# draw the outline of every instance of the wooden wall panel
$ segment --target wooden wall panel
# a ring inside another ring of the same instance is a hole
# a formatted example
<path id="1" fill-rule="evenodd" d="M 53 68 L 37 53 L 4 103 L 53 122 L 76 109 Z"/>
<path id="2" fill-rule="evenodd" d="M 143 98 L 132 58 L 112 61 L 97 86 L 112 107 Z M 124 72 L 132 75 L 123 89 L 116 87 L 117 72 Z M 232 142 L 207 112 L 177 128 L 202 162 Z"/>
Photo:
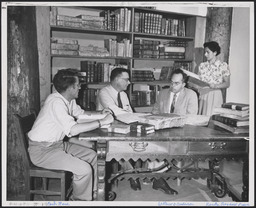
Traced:
<path id="1" fill-rule="evenodd" d="M 8 59 L 7 74 L 8 78 L 7 91 L 7 163 L 7 201 L 8 197 L 22 193 L 24 194 L 24 184 L 22 160 L 19 140 L 14 123 L 13 113 L 17 113 L 23 116 L 29 113 L 29 109 L 33 108 L 38 111 L 40 106 L 39 99 L 39 81 L 38 60 L 37 39 L 36 24 L 35 7 L 31 6 L 23 7 L 25 6 L 9 6 L 7 12 L 8 35 L 7 42 L 7 53 Z"/>

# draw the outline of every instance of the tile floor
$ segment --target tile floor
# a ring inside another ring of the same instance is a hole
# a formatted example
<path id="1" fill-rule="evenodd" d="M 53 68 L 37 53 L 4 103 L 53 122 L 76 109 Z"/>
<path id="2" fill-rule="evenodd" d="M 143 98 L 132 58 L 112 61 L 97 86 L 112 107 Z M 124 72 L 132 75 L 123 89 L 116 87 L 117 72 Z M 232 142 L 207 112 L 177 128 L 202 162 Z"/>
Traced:
<path id="1" fill-rule="evenodd" d="M 113 185 L 112 190 L 116 193 L 116 197 L 115 202 L 124 201 L 134 201 L 138 202 L 153 201 L 164 202 L 162 201 L 193 202 L 204 202 L 208 201 L 215 202 L 232 202 L 232 198 L 227 195 L 222 198 L 218 198 L 208 189 L 206 184 L 206 180 L 202 179 L 193 179 L 189 180 L 187 179 L 183 179 L 180 186 L 177 186 L 177 181 L 172 179 L 168 179 L 167 182 L 169 186 L 178 191 L 178 195 L 168 195 L 158 190 L 154 190 L 151 184 L 146 185 L 141 182 L 141 186 L 142 190 L 136 191 L 132 190 L 129 182 L 125 179 L 119 181 L 117 186 Z M 242 189 L 242 163 L 235 161 L 225 161 L 224 159 L 223 164 L 224 164 L 221 168 L 221 172 L 227 177 L 226 181 L 231 185 L 233 185 L 237 193 L 241 193 Z M 50 182 L 50 188 L 55 189 L 55 191 L 58 186 L 59 181 L 52 179 Z M 23 197 L 22 195 L 8 200 L 13 201 L 23 201 Z M 51 196 L 46 199 L 50 201 L 52 200 L 59 201 L 58 197 Z M 36 196 L 34 201 L 40 201 L 45 200 L 40 196 Z"/>

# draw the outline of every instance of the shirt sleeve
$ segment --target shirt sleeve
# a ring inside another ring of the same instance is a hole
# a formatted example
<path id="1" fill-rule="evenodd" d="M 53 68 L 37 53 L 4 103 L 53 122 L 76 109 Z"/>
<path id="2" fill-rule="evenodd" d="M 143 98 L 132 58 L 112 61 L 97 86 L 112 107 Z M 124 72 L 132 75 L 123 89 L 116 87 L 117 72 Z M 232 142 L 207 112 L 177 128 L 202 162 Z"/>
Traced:
<path id="1" fill-rule="evenodd" d="M 77 124 L 73 116 L 69 114 L 69 112 L 68 108 L 63 101 L 59 100 L 55 100 L 52 104 L 52 114 L 54 121 L 55 119 L 56 124 L 63 132 L 66 136 L 71 137 L 70 132 L 71 128 L 76 124 Z"/>
<path id="2" fill-rule="evenodd" d="M 80 115 L 85 113 L 85 111 L 78 105 L 77 104 L 75 100 L 72 100 L 72 108 L 71 106 L 72 110 L 72 116 L 76 117 L 76 118 Z"/>
<path id="3" fill-rule="evenodd" d="M 223 78 L 224 77 L 226 77 L 231 75 L 228 64 L 225 62 L 224 62 L 220 65 L 220 69 L 222 73 Z"/>

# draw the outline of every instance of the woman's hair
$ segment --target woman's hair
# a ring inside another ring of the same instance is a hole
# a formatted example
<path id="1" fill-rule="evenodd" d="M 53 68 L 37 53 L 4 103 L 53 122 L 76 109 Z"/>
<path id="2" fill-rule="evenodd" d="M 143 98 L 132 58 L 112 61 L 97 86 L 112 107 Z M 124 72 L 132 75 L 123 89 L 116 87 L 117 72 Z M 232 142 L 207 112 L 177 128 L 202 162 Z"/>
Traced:
<path id="1" fill-rule="evenodd" d="M 203 46 L 204 46 L 205 49 L 207 47 L 208 48 L 213 52 L 217 52 L 216 55 L 216 56 L 220 54 L 221 50 L 221 49 L 218 43 L 214 41 L 209 41 L 211 42 L 205 42 Z"/>
<path id="2" fill-rule="evenodd" d="M 111 71 L 110 80 L 110 81 L 114 81 L 113 80 L 124 72 L 128 73 L 129 75 L 129 71 L 128 70 L 124 68 L 119 67 L 117 68 L 116 68 Z"/>
<path id="3" fill-rule="evenodd" d="M 53 84 L 56 90 L 60 93 L 61 93 L 67 90 L 67 88 L 71 86 L 76 83 L 78 76 L 79 70 L 69 68 L 67 69 L 62 69 L 58 71 L 55 75 L 53 79 Z"/>

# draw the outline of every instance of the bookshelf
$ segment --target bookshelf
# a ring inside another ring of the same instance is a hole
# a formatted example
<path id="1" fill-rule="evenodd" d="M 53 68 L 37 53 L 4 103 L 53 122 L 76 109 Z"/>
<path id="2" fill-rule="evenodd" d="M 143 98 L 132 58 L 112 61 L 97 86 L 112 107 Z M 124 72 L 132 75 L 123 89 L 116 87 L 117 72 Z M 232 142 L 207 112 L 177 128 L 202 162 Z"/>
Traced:
<path id="1" fill-rule="evenodd" d="M 76 68 L 87 73 L 87 78 L 80 91 L 78 102 L 85 110 L 95 110 L 94 107 L 95 98 L 99 89 L 107 85 L 109 81 L 106 77 L 116 65 L 127 68 L 130 74 L 131 82 L 127 92 L 131 100 L 143 100 L 146 96 L 149 100 L 134 104 L 135 110 L 139 112 L 148 112 L 152 107 L 158 92 L 162 87 L 168 86 L 168 80 L 159 80 L 155 79 L 155 70 L 160 70 L 165 66 L 179 67 L 181 66 L 188 67 L 190 71 L 194 71 L 194 53 L 197 18 L 197 16 L 163 11 L 141 7 L 71 7 L 50 7 L 51 66 L 52 78 L 59 68 Z M 139 72 L 141 68 L 146 69 L 154 74 L 154 78 L 144 80 L 138 77 L 143 77 L 143 73 Z M 139 92 L 134 89 L 133 85 L 148 85 L 149 92 Z M 65 46 L 67 38 L 71 42 L 69 46 Z M 134 74 L 138 75 L 134 79 Z M 87 101 L 91 103 L 84 103 Z"/>

